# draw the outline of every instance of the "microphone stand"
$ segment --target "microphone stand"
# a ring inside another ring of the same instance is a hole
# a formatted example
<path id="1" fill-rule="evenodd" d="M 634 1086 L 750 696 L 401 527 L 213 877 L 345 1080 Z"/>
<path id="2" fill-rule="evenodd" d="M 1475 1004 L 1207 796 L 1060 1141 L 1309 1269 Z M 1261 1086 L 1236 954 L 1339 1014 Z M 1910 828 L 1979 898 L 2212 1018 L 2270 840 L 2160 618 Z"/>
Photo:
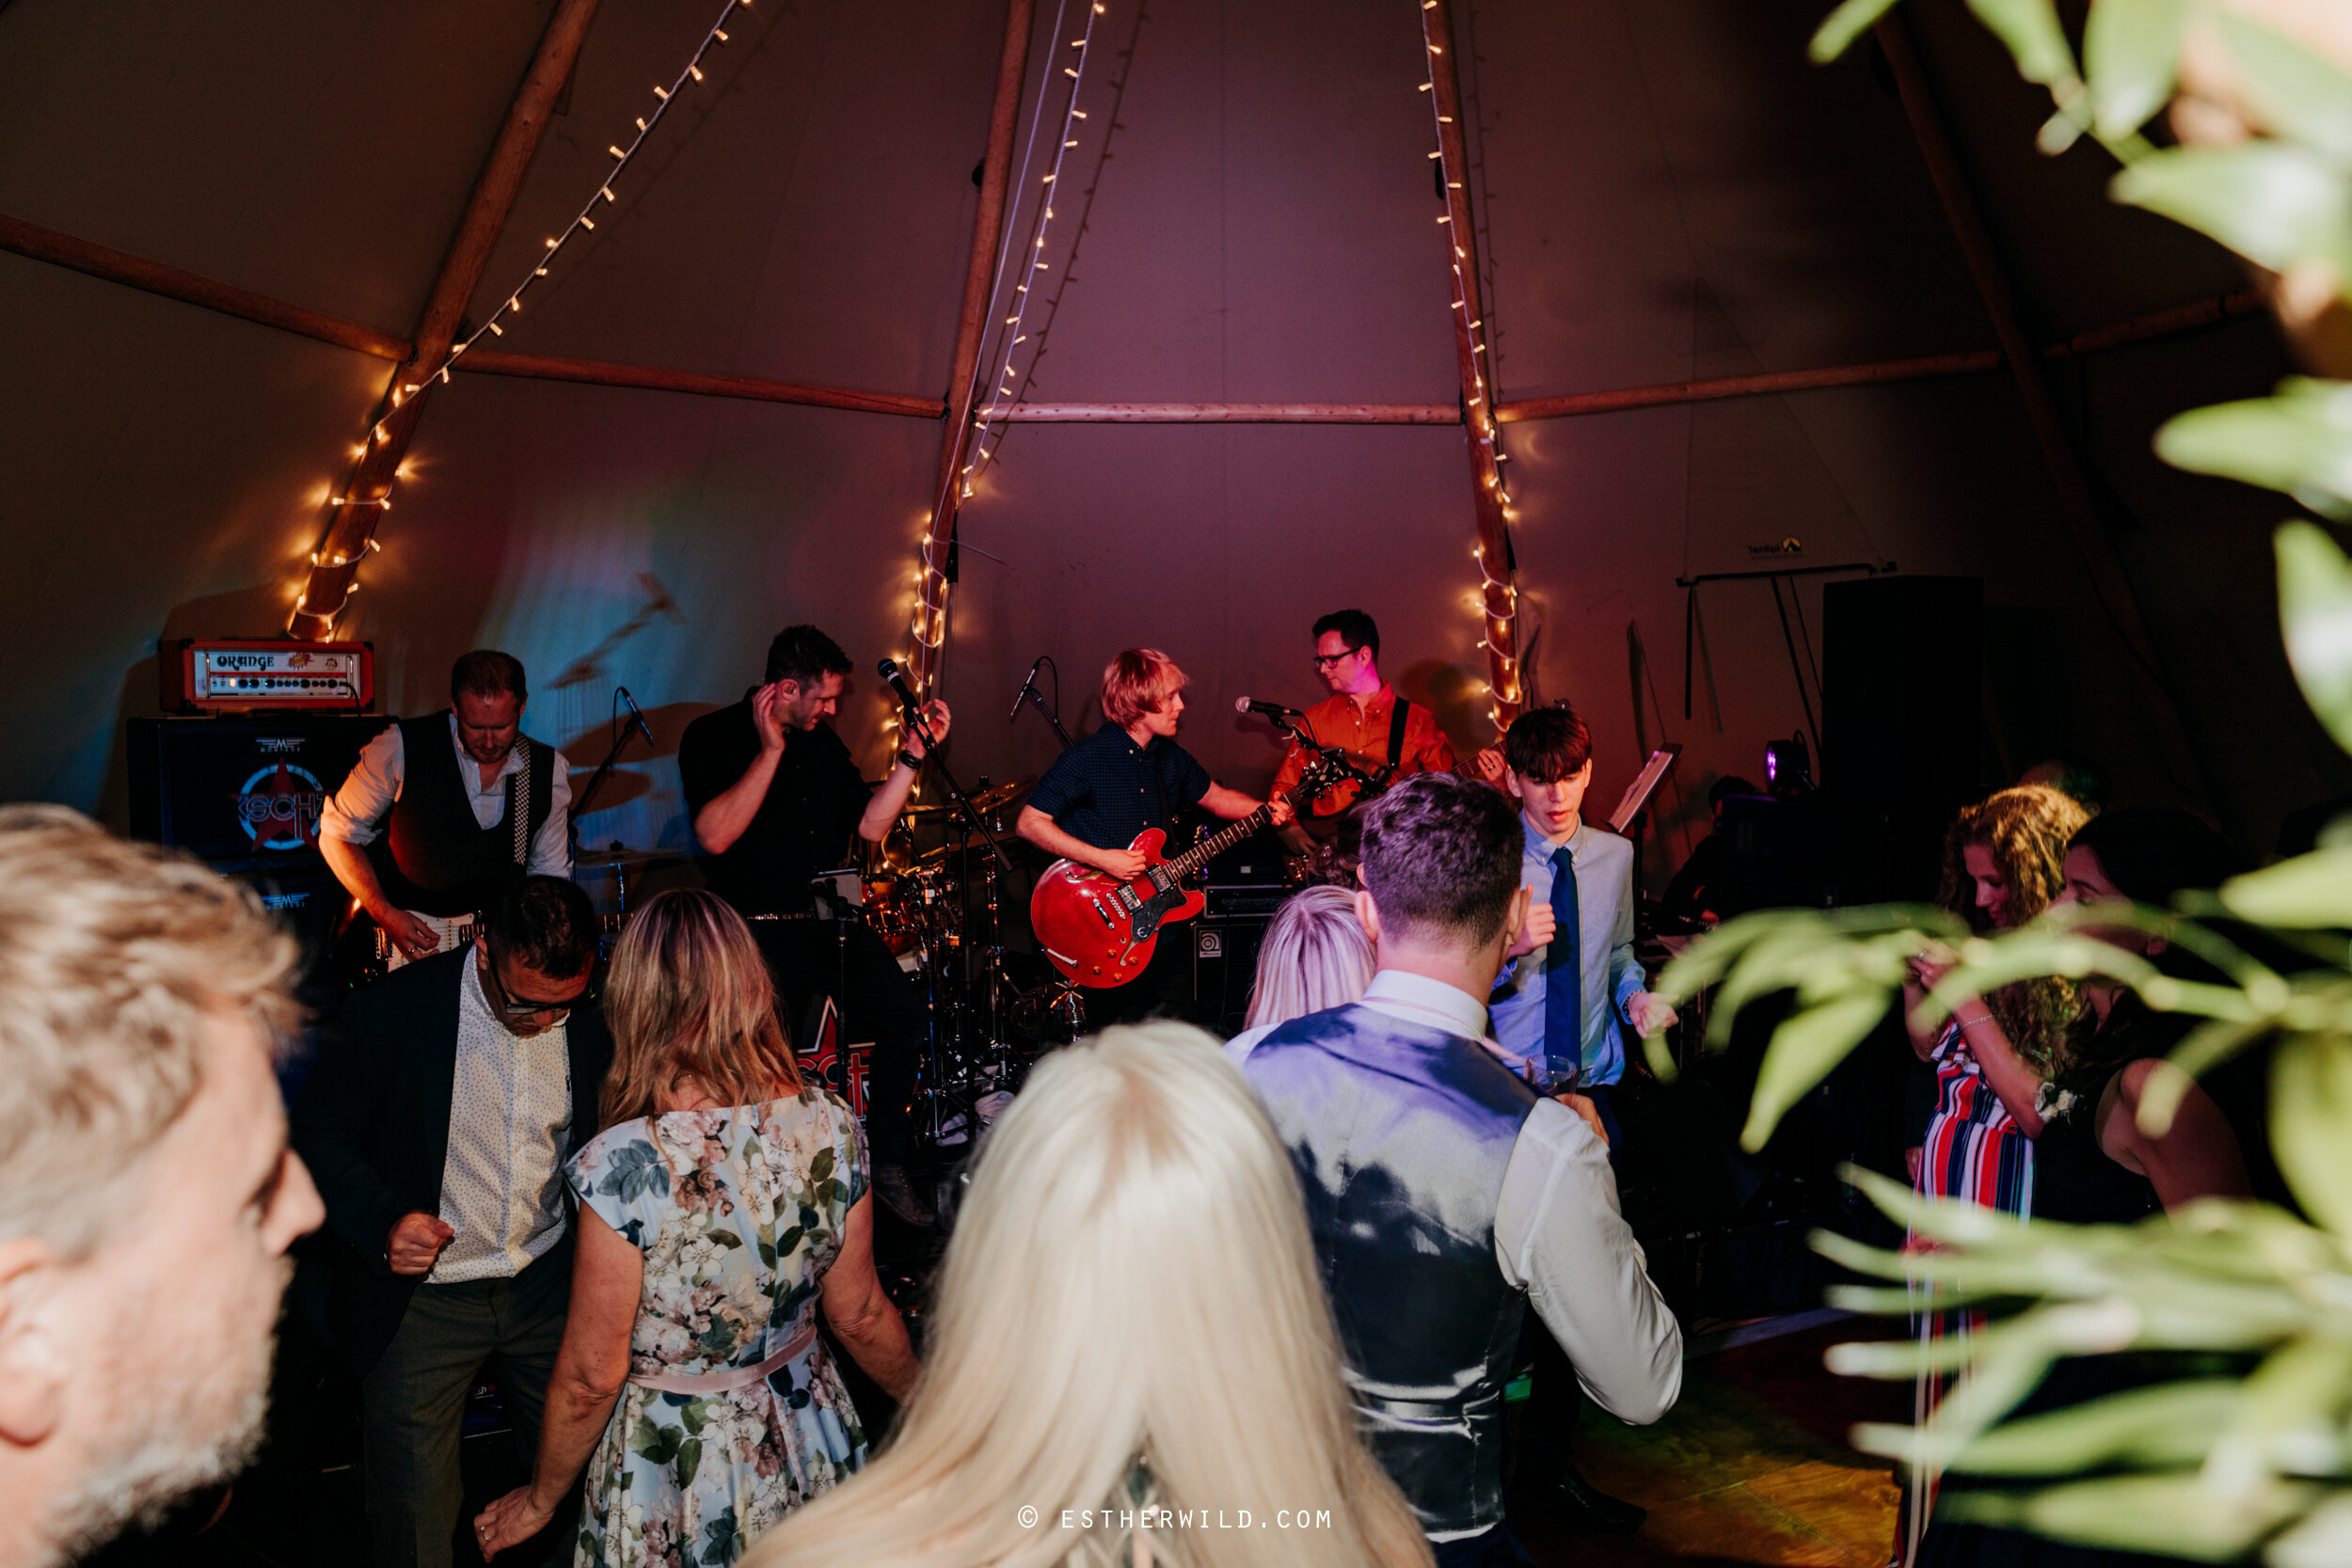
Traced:
<path id="1" fill-rule="evenodd" d="M 1023 703 L 1033 704 L 1044 717 L 1057 736 L 1064 751 L 1073 743 L 1072 737 L 1053 709 L 1049 707 L 1032 681 L 1026 685 L 1016 704 L 1015 716 Z"/>
<path id="2" fill-rule="evenodd" d="M 578 829 L 580 816 L 585 814 L 587 803 L 612 770 L 622 751 L 637 728 L 634 723 L 621 727 L 607 754 L 584 788 L 573 797 L 567 815 L 567 838 L 576 862 L 578 851 Z"/>
<path id="3" fill-rule="evenodd" d="M 971 799 L 938 754 L 939 745 L 920 709 L 901 701 L 908 727 L 924 740 L 926 749 L 922 762 L 926 765 L 936 764 L 936 769 L 958 811 L 967 834 L 976 834 L 988 845 L 1002 869 L 1009 874 L 1015 868 L 1001 843 L 986 827 Z"/>

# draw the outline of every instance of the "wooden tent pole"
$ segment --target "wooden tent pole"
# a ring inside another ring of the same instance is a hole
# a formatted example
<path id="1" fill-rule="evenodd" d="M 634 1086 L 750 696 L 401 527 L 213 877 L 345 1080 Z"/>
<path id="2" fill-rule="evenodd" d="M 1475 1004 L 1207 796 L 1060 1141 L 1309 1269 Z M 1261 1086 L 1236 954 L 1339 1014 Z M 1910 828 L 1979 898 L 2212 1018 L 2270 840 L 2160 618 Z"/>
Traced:
<path id="1" fill-rule="evenodd" d="M 962 490 L 961 474 L 969 439 L 977 388 L 975 382 L 1005 216 L 1011 153 L 1028 62 L 1033 19 L 1033 0 L 1009 0 L 957 335 L 951 361 L 939 462 L 920 556 L 921 576 L 913 625 L 912 684 L 918 697 L 928 698 L 938 675 L 951 585 L 944 573 L 955 534 Z"/>
<path id="2" fill-rule="evenodd" d="M 474 187 L 416 328 L 409 356 L 397 367 L 376 411 L 362 454 L 342 492 L 286 628 L 292 636 L 325 639 L 349 596 L 434 381 L 456 337 L 465 309 L 485 269 L 596 10 L 597 0 L 559 0 Z"/>
<path id="3" fill-rule="evenodd" d="M 1492 721 L 1502 730 L 1518 716 L 1524 699 L 1516 656 L 1516 596 L 1500 467 L 1496 454 L 1496 414 L 1492 393 L 1480 370 L 1480 333 L 1484 328 L 1474 223 L 1467 190 L 1468 161 L 1462 130 L 1459 77 L 1448 0 L 1435 0 L 1421 9 L 1438 132 L 1447 213 L 1438 225 L 1454 273 L 1454 325 L 1478 543 L 1477 555 L 1483 573 L 1484 644 L 1487 653 Z"/>
<path id="4" fill-rule="evenodd" d="M 1890 13 L 1875 24 L 1874 33 L 1884 53 L 1912 128 L 2021 396 L 2028 420 L 2094 589 L 2139 671 L 2158 746 L 2182 782 L 2204 793 L 2203 777 L 2128 578 L 2112 546 L 2083 465 L 2060 420 L 2036 352 L 2018 323 L 2012 290 L 1944 124 L 1904 17 Z"/>

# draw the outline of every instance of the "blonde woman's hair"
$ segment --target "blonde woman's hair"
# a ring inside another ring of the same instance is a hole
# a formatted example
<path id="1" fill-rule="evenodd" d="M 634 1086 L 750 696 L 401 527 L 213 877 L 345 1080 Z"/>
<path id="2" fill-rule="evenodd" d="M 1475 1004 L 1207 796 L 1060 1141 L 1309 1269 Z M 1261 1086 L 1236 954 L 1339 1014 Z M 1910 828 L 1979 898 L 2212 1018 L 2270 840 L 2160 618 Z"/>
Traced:
<path id="1" fill-rule="evenodd" d="M 769 971 L 743 918 L 717 896 L 700 889 L 674 889 L 656 895 L 629 920 L 616 944 L 605 990 L 604 1012 L 614 1044 L 614 1058 L 599 1097 L 600 1121 L 608 1127 L 656 1112 L 663 1096 L 691 1080 L 721 1105 L 753 1104 L 803 1087 L 797 1063 L 776 1012 L 776 994 Z"/>
<path id="2" fill-rule="evenodd" d="M 1292 1164 L 1255 1097 L 1209 1036 L 1185 1024 L 1114 1028 L 1046 1058 L 990 1137 L 946 1260 L 923 1371 L 891 1447 L 859 1476 L 789 1517 L 748 1554 L 744 1568 L 1003 1568 L 1127 1564 L 1144 1533 L 1154 1563 L 1178 1568 L 1399 1568 L 1431 1561 L 1427 1544 L 1406 1504 L 1359 1437 Z M 1228 1526 L 1246 1509 L 1253 1528 L 1202 1528 L 1221 1511 Z"/>
<path id="3" fill-rule="evenodd" d="M 1359 1000 L 1376 970 L 1373 947 L 1358 915 L 1354 893 L 1339 886 L 1315 886 L 1297 892 L 1280 907 L 1261 945 L 1245 1026 L 1252 1028 L 1278 1023 Z"/>
<path id="4" fill-rule="evenodd" d="M 117 838 L 63 806 L 0 807 L 0 1239 L 39 1235 L 70 1260 L 94 1250 L 121 1211 L 119 1186 L 105 1176 L 129 1173 L 184 1110 L 201 1085 L 210 1024 L 242 1018 L 273 1048 L 293 1029 L 300 1013 L 287 988 L 299 947 L 251 891 L 173 851 Z"/>

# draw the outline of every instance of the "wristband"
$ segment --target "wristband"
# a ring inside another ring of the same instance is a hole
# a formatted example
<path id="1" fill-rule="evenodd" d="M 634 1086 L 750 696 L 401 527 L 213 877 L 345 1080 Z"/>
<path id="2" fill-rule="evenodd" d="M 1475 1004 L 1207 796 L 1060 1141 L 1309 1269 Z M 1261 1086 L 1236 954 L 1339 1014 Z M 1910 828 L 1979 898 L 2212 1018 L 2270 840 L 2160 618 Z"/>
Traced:
<path id="1" fill-rule="evenodd" d="M 915 756 L 911 752 L 902 749 L 898 753 L 898 761 L 912 769 L 919 772 L 923 760 Z"/>

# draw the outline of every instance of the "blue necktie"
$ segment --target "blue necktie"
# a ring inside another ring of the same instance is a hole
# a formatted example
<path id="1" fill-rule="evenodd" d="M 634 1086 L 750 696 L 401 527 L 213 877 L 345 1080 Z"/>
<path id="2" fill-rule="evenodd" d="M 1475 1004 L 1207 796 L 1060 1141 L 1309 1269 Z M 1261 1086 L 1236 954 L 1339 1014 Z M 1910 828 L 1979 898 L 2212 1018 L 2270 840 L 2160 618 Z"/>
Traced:
<path id="1" fill-rule="evenodd" d="M 1564 845 L 1552 854 L 1553 879 L 1549 903 L 1557 924 L 1546 961 L 1545 1054 L 1550 1073 L 1561 1078 L 1570 1078 L 1581 1066 L 1583 1016 L 1581 967 L 1581 927 L 1577 880 L 1568 845 Z"/>

